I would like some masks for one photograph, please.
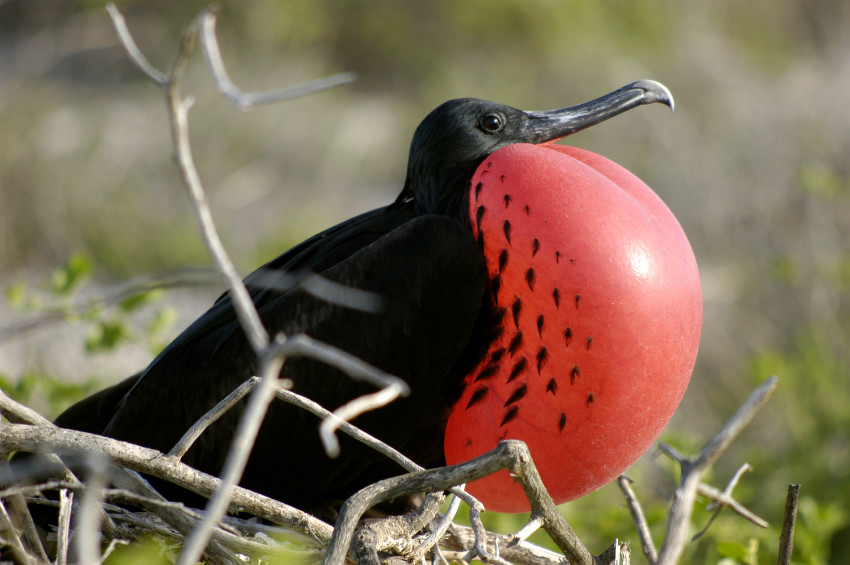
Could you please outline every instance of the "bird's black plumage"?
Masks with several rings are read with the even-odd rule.
[[[496,149],[515,142],[539,143],[559,138],[640,104],[665,100],[665,88],[643,80],[587,104],[549,112],[525,112],[503,105],[475,99],[452,100],[438,107],[419,125],[411,144],[406,181],[398,198],[390,205],[352,218],[301,243],[245,279],[268,333],[303,333],[345,350],[407,381],[411,388],[411,396],[357,419],[356,423],[426,466],[441,463],[445,418],[464,375],[483,355],[494,318],[489,308],[485,259],[469,228],[468,205],[471,178],[478,165]],[[72,407],[57,419],[58,425],[90,431],[168,451],[195,420],[256,371],[257,361],[236,319],[226,294],[170,344],[143,372]],[[323,452],[317,435],[318,419],[299,409],[275,402],[266,417],[241,484],[303,508],[346,496],[368,482],[402,471],[376,453],[352,441],[344,441],[340,458],[331,461]],[[374,389],[312,359],[297,358],[286,361],[282,375],[294,381],[294,389],[331,409]],[[312,271],[339,283],[379,294],[385,302],[380,313],[367,313],[322,301],[299,288],[282,289],[268,282],[283,273]],[[241,407],[230,411],[202,435],[183,461],[213,475],[220,471],[241,413]]]

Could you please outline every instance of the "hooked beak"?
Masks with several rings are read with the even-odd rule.
[[[525,113],[529,118],[519,135],[528,143],[539,144],[554,141],[586,128],[590,127],[638,106],[658,102],[674,108],[674,100],[669,90],[659,82],[648,80],[639,80],[594,100],[562,109],[546,111],[530,111]]]

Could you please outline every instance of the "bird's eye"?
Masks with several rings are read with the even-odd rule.
[[[501,129],[503,124],[503,118],[498,114],[486,114],[481,120],[481,126],[485,131],[490,132],[495,132]]]

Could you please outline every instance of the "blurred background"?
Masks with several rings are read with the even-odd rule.
[[[795,563],[840,563],[850,552],[850,374],[848,296],[850,269],[850,3],[832,0],[763,0],[686,3],[669,0],[398,2],[391,0],[222,1],[218,37],[232,77],[245,90],[275,89],[345,70],[358,73],[358,83],[242,114],[216,95],[199,55],[191,62],[186,90],[198,100],[190,116],[195,156],[226,246],[244,274],[315,232],[393,199],[403,184],[409,140],[416,125],[433,107],[450,98],[469,96],[490,99],[525,109],[550,109],[582,102],[644,77],[665,83],[677,98],[675,115],[660,105],[640,109],[570,138],[567,143],[596,151],[629,168],[653,187],[678,217],[695,249],[704,285],[705,319],[700,355],[688,394],[662,439],[690,453],[718,429],[753,389],[772,373],[781,377],[775,398],[715,468],[710,480],[722,487],[744,460],[755,466],[735,492],[740,500],[772,523],[764,532],[727,512],[689,552],[688,562],[775,563],[786,486],[802,482]],[[50,417],[74,400],[146,366],[153,353],[206,308],[219,292],[174,165],[166,115],[160,92],[127,61],[100,1],[12,0],[0,3],[0,289],[0,385]],[[118,1],[141,50],[160,68],[170,63],[183,30],[206,2]],[[581,537],[598,553],[617,535],[640,547],[615,486],[563,507]],[[660,541],[665,500],[676,468],[664,459],[647,456],[630,471]],[[128,296],[162,276],[196,281],[199,285]],[[492,517],[493,528],[514,528],[514,518]],[[695,517],[695,533],[711,513],[701,506]]]

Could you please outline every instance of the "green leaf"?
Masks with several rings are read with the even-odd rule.
[[[51,279],[50,288],[55,294],[64,295],[68,295],[86,281],[90,276],[94,269],[92,261],[83,255],[78,253],[74,253],[69,258],[65,265],[54,270]]]
[[[119,320],[102,320],[94,325],[86,340],[85,347],[88,352],[94,353],[114,350],[118,345],[127,340],[129,336],[129,332],[124,322]]]
[[[162,289],[155,289],[135,294],[125,299],[119,303],[119,307],[126,313],[130,313],[137,310],[142,307],[158,300],[162,297],[163,293]]]

